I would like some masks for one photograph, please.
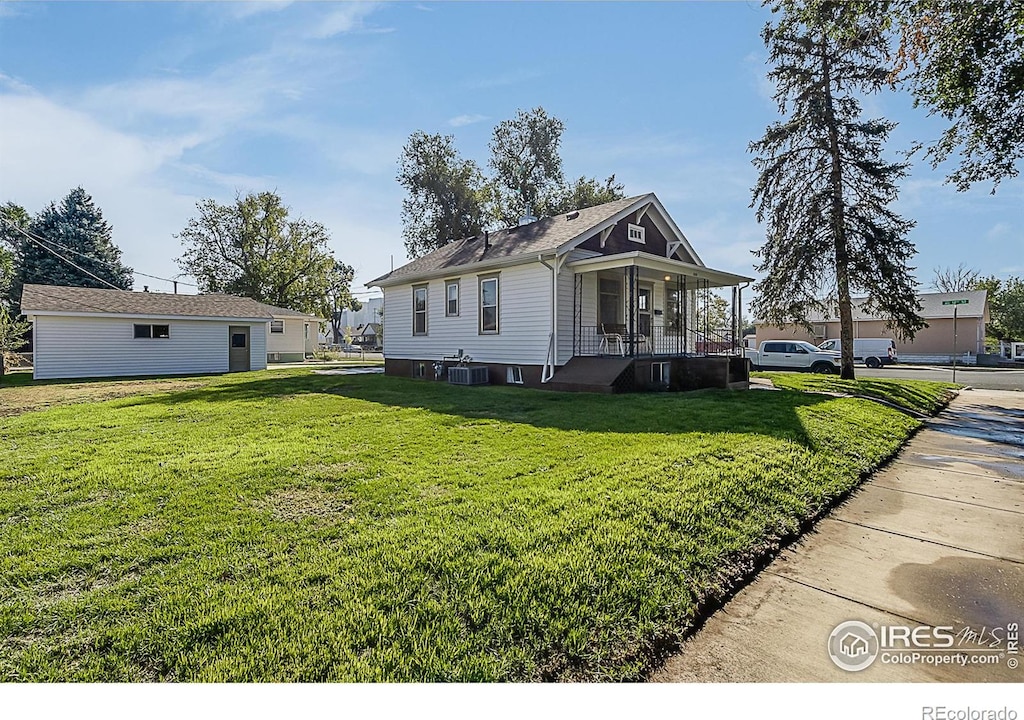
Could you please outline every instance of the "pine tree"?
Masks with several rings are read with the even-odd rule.
[[[749,145],[760,173],[751,204],[766,227],[767,241],[756,253],[760,260],[757,270],[767,275],[756,284],[755,314],[776,325],[792,322],[808,325],[808,313],[815,308],[829,314],[838,308],[842,349],[842,378],[854,379],[851,291],[864,292],[868,298],[866,310],[880,312],[899,337],[910,338],[924,325],[909,262],[916,250],[906,236],[914,224],[889,209],[898,196],[897,182],[906,176],[908,164],[883,161],[882,148],[895,123],[883,119],[863,120],[857,95],[878,91],[887,78],[886,41],[881,25],[858,15],[847,3],[818,1],[806,3],[783,2],[772,9],[781,15],[776,23],[765,26],[762,36],[769,51],[770,77],[776,84],[775,100],[785,120],[770,125],[762,139]]]
[[[17,255],[17,273],[13,289],[15,298],[20,298],[21,288],[25,283],[83,287],[132,289],[133,271],[121,263],[121,251],[112,241],[112,226],[103,219],[101,211],[82,187],[78,187],[70,192],[59,204],[52,203],[38,214],[29,225],[29,233],[39,240],[31,240],[22,236]]]

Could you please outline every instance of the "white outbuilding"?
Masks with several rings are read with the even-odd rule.
[[[267,336],[273,314],[253,299],[220,294],[187,295],[25,284],[20,309],[32,323],[34,378],[39,379],[219,373],[266,369],[267,362]]]

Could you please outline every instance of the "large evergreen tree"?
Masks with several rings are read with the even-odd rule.
[[[910,338],[923,326],[909,262],[916,250],[906,237],[913,224],[889,209],[897,197],[897,182],[906,175],[907,164],[884,162],[881,151],[894,122],[862,119],[858,94],[877,91],[887,79],[885,36],[881,25],[859,15],[852,6],[839,2],[817,1],[798,5],[785,1],[772,8],[780,17],[763,30],[780,113],[788,117],[768,127],[762,139],[750,144],[760,176],[752,194],[758,220],[765,224],[767,240],[757,253],[764,278],[756,284],[755,313],[771,324],[808,323],[809,310],[839,311],[843,378],[854,378],[852,291],[867,293],[868,309],[881,312],[898,336]]]
[[[121,250],[113,243],[111,226],[104,219],[100,210],[83,188],[77,187],[58,203],[52,203],[32,219],[27,228],[32,240],[5,223],[7,237],[18,240],[15,255],[16,270],[10,293],[15,304],[20,304],[21,287],[27,283],[83,287],[132,289],[133,271],[121,262]],[[4,207],[5,217],[17,207],[10,204]]]

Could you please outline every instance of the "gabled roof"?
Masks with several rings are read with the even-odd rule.
[[[917,296],[922,306],[919,314],[926,320],[933,319],[952,318],[955,306],[959,318],[984,317],[987,306],[987,290],[982,290],[951,293],[925,293]],[[866,312],[863,308],[866,298],[851,298],[853,306],[853,320],[858,321],[874,321],[887,319],[879,315]],[[808,313],[808,321],[813,322],[837,321],[838,313],[823,314],[819,312]],[[944,305],[943,301],[967,299],[968,304]]]
[[[275,319],[289,317],[300,318],[319,321],[322,319],[317,316],[290,309],[267,304],[256,301],[256,304],[275,318]]]
[[[685,248],[699,264],[703,264],[654,194],[647,193],[551,217],[546,217],[522,226],[495,231],[485,236],[476,236],[449,243],[434,251],[369,282],[367,286],[389,286],[445,274],[447,270],[473,265],[483,267],[535,260],[541,254],[564,253],[601,230],[620,221],[631,213],[648,205],[656,207],[666,229],[678,237]]]
[[[26,284],[23,289],[21,307],[22,312],[27,315],[42,314],[111,314],[136,316],[228,318],[265,321],[272,319],[272,315],[259,303],[249,298],[220,294],[187,295],[105,289]]]

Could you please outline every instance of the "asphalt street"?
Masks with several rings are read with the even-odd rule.
[[[1024,391],[1024,368],[1019,369],[960,367],[956,368],[956,382],[965,385],[979,389]],[[931,380],[951,382],[953,375],[951,367],[918,366],[901,365],[874,369],[859,366],[855,369],[857,377],[866,377]]]

